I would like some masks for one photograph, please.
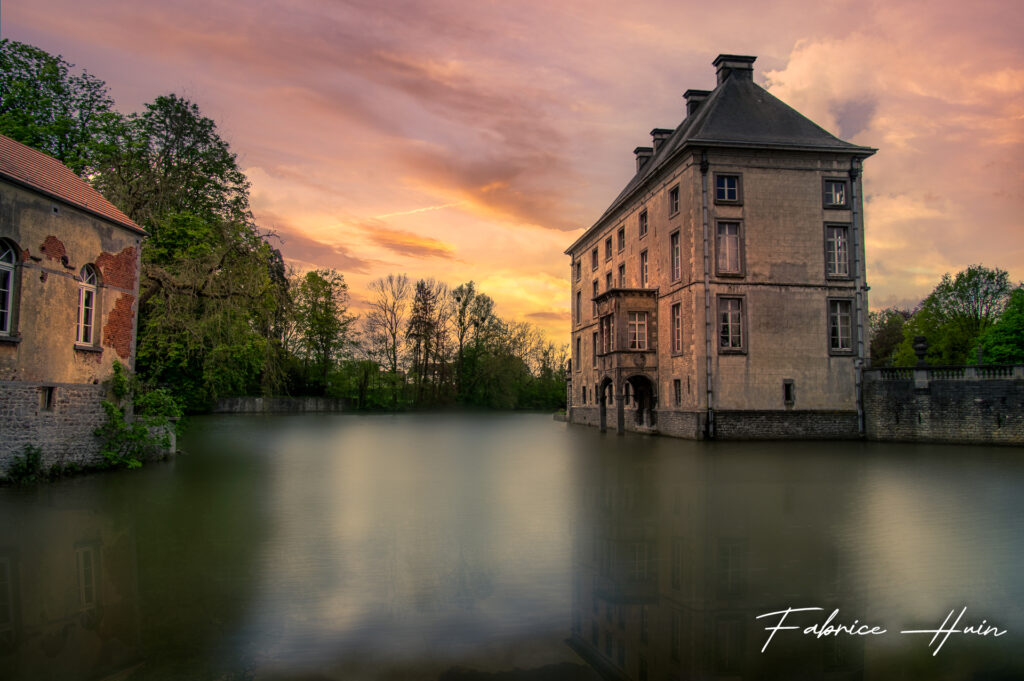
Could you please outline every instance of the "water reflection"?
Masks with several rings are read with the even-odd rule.
[[[218,679],[442,679],[446,681],[574,679],[946,679],[1024,677],[1021,559],[1024,555],[1024,467],[1019,450],[806,443],[699,443],[632,435],[617,437],[531,415],[221,418],[198,419],[182,442],[189,455],[140,471],[90,476],[36,489],[0,488],[0,679]],[[782,630],[765,652],[764,612],[808,605],[826,609],[790,620],[805,627],[840,609],[839,621],[885,625],[889,636],[816,638]],[[1010,630],[1004,638],[950,639],[938,657],[931,657],[926,636],[898,636],[899,629],[935,627],[952,607]]]
[[[613,447],[596,453],[578,498],[578,531],[575,536],[571,647],[606,678],[651,679],[727,678],[748,679],[805,679],[974,678],[1019,678],[1024,672],[1020,650],[1022,580],[1018,568],[1024,551],[1019,450],[832,444],[704,444],[637,437],[628,456]],[[1010,632],[1002,638],[952,637],[937,657],[928,646],[930,636],[898,634],[903,629],[938,628],[951,608],[967,606],[975,625],[985,618]],[[884,636],[804,636],[803,628],[824,623],[835,608],[840,611],[831,624],[867,623],[888,630]],[[800,629],[779,631],[766,650],[767,627],[782,623],[782,615],[758,619],[759,615],[806,606],[824,610],[789,615],[785,623]]]

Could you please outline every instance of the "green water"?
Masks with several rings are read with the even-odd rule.
[[[701,443],[635,435],[619,436],[555,422],[548,415],[436,415],[220,417],[195,418],[180,443],[186,455],[139,470],[89,476],[30,489],[0,488],[0,679],[671,679],[913,679],[1024,678],[1024,571],[1024,451],[1018,448],[951,447],[849,443]],[[966,607],[958,627],[986,623],[1005,635],[951,634],[936,656],[931,634],[900,634],[901,630],[934,629]],[[831,623],[886,628],[885,635],[805,636],[804,630],[838,610]],[[808,607],[823,609],[790,614],[763,653],[775,611]]]

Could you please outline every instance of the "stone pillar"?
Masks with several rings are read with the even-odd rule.
[[[600,428],[600,432],[606,432],[607,426],[607,407],[606,390],[602,387],[600,394],[599,406]]]
[[[616,432],[620,435],[624,434],[625,430],[624,399],[624,392],[620,391],[615,397],[617,415],[616,413],[617,423]]]

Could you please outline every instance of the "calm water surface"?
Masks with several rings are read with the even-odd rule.
[[[0,488],[0,679],[449,679],[1024,679],[1024,449],[848,443],[701,443],[635,435],[620,436],[554,422],[547,416],[334,415],[195,418],[180,445],[188,455],[140,470],[90,476],[31,489]],[[823,622],[838,608],[831,624],[884,627],[885,635],[816,637],[803,629]],[[951,634],[934,656],[943,635],[898,633],[951,625],[965,607],[957,626],[997,627],[1004,635]],[[819,610],[761,617],[757,615],[813,606]],[[778,631],[765,650],[769,625],[798,626]]]

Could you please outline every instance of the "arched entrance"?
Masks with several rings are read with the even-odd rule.
[[[635,421],[635,425],[639,428],[652,428],[656,426],[657,393],[652,382],[647,376],[640,374],[626,378],[631,390],[632,397],[630,405]]]

